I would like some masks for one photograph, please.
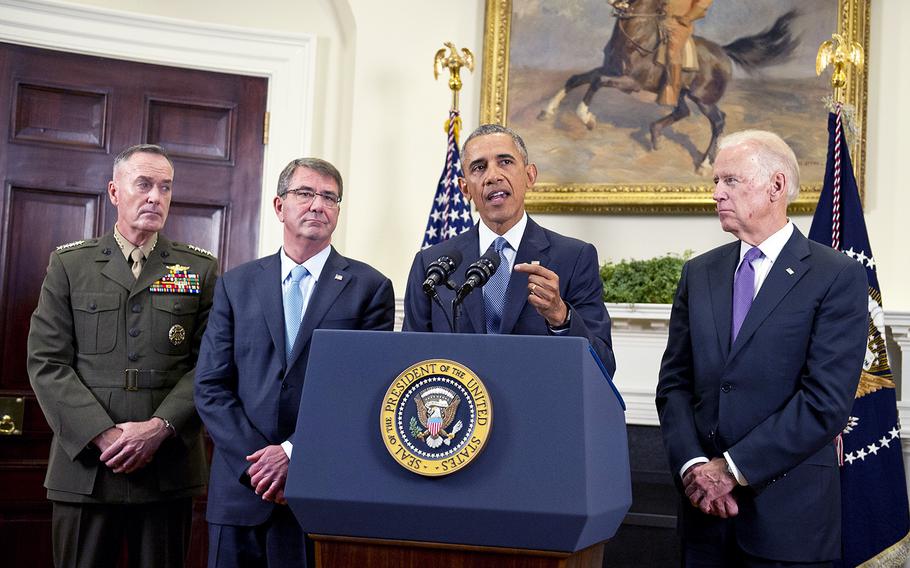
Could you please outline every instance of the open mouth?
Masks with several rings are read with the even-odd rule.
[[[509,191],[501,190],[496,190],[487,195],[486,200],[491,203],[498,203],[503,201],[507,199],[510,195]]]

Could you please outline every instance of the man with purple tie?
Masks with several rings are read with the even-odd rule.
[[[864,358],[867,326],[867,284],[862,266],[835,250],[806,239],[787,217],[787,205],[799,195],[799,168],[794,153],[780,137],[767,131],[740,131],[721,140],[714,170],[714,197],[721,227],[739,239],[692,259],[684,267],[672,310],[668,342],[661,367],[656,400],[664,442],[681,496],[679,522],[684,566],[828,566],[840,556],[840,495],[838,461],[835,439],[847,423]]]

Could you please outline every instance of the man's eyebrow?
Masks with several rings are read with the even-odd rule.
[[[497,159],[508,158],[514,160],[515,160],[515,156],[511,154],[507,153],[497,154]]]
[[[289,188],[288,192],[289,191],[309,191],[315,193],[315,189],[309,186],[303,185],[300,186],[295,188]]]
[[[148,176],[142,175],[138,175],[135,181],[139,181],[152,183],[156,180]],[[173,181],[171,178],[169,178],[161,180],[163,184],[164,183],[169,184]]]

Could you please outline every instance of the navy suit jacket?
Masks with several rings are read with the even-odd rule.
[[[867,335],[867,283],[864,268],[841,253],[807,239],[795,229],[755,298],[735,342],[731,342],[733,276],[739,260],[740,242],[730,243],[695,258],[685,265],[672,309],[668,343],[662,361],[656,399],[661,428],[671,469],[679,484],[679,469],[694,456],[719,457],[726,450],[750,485],[734,489],[740,512],[732,521],[739,546],[750,555],[783,561],[816,562],[834,559],[840,556],[840,501],[839,472],[833,439],[845,427],[859,381]],[[701,513],[682,497],[680,527],[684,537],[696,542],[714,540],[724,520]]]
[[[529,218],[522,240],[516,253],[515,264],[535,261],[558,274],[560,293],[572,312],[567,335],[587,338],[612,376],[615,371],[615,361],[612,350],[610,319],[602,299],[603,287],[599,274],[596,249],[592,245],[545,229]],[[441,256],[456,250],[461,253],[463,260],[451,278],[456,283],[464,283],[466,268],[479,258],[479,231],[476,224],[472,229],[460,235],[417,253],[409,275],[404,303],[405,310],[404,331],[434,332],[450,332],[445,314],[422,290],[427,266]],[[546,321],[528,301],[528,274],[513,270],[508,285],[501,329],[503,334],[526,335],[549,335]],[[486,333],[482,292],[476,289],[463,303],[463,315],[459,320],[457,331],[463,333]],[[454,292],[440,285],[436,290],[446,310],[450,309]]]
[[[290,438],[295,428],[312,333],[316,328],[341,329],[392,330],[394,319],[394,295],[391,281],[367,264],[343,257],[332,249],[307,307],[290,359],[286,362],[285,329],[279,253],[247,263],[224,274],[217,284],[214,302],[200,350],[195,379],[195,400],[198,411],[215,445],[208,496],[207,520],[211,523],[250,526],[265,523],[275,505],[264,501],[244,482],[249,465],[244,457],[268,445],[279,444]]]

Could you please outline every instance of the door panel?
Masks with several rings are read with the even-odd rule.
[[[101,235],[112,229],[117,215],[106,194],[114,157],[123,149],[137,143],[158,143],[167,149],[175,166],[173,201],[163,234],[176,241],[188,242],[216,253],[223,271],[256,257],[263,156],[262,142],[267,86],[265,79],[129,62],[0,43],[0,353],[0,395],[25,398],[25,416],[22,436],[0,436],[0,550],[4,550],[3,566],[50,566],[50,507],[42,487],[52,435],[28,383],[26,368],[27,332],[51,251],[60,244]],[[189,566],[204,566],[206,546],[203,500],[194,506],[194,529]]]

